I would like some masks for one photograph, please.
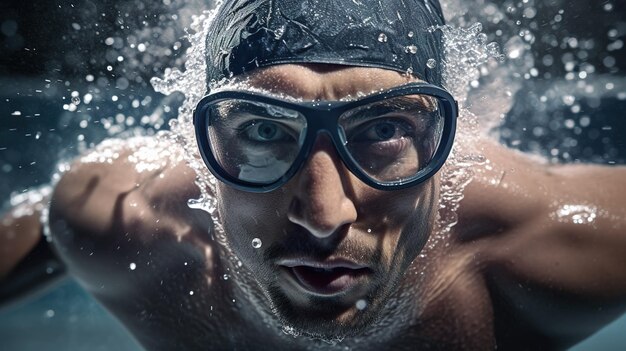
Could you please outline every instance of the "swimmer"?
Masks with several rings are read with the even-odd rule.
[[[478,167],[457,212],[458,222],[448,234],[435,241],[441,189],[447,180],[440,171],[453,145],[458,109],[453,97],[442,85],[442,66],[428,67],[428,59],[443,60],[440,34],[427,29],[445,23],[437,0],[409,1],[227,0],[218,10],[206,37],[207,96],[197,102],[193,124],[203,164],[219,181],[204,186],[216,199],[217,209],[211,213],[189,207],[186,201],[200,197],[195,169],[150,138],[129,140],[108,162],[86,156],[76,161],[41,203],[9,210],[0,223],[0,247],[8,248],[0,258],[0,285],[4,298],[19,296],[56,275],[36,273],[56,261],[122,322],[147,350],[267,349],[448,350],[559,350],[574,345],[625,312],[626,302],[625,168],[585,165],[549,165],[485,139],[476,142],[490,167]],[[139,171],[132,160],[143,148],[154,148],[164,156],[161,168]],[[39,212],[49,204],[50,243],[45,240]],[[213,87],[212,82],[232,78],[239,88]],[[414,32],[415,53],[405,51],[408,31]]]

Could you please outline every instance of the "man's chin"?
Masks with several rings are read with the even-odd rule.
[[[289,334],[303,336],[328,342],[335,342],[351,336],[361,335],[367,328],[371,326],[378,314],[377,310],[379,306],[374,303],[366,304],[365,299],[358,303],[347,306],[338,301],[334,301],[327,299],[318,299],[314,297],[309,298],[309,302],[305,304],[301,302],[295,303],[279,289],[270,289],[270,297],[275,315],[283,326],[283,331]]]

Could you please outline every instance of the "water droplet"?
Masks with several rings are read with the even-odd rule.
[[[76,96],[72,97],[71,100],[72,104],[77,105],[78,105],[82,102],[81,101],[80,97]]]
[[[562,97],[562,99],[563,103],[568,106],[572,106],[575,103],[576,99],[574,96],[570,95],[566,95]]]
[[[137,266],[136,265],[134,262],[131,262],[129,266],[130,270],[135,270]]]
[[[364,310],[367,306],[367,302],[365,300],[361,299],[356,302],[356,308],[359,310]]]
[[[192,289],[190,292],[189,290],[189,295],[194,295],[194,291]]]
[[[388,38],[386,34],[384,33],[380,33],[378,37],[378,41],[382,43],[389,41],[388,40]]]
[[[591,206],[581,205],[565,205],[558,209],[556,213],[557,219],[563,222],[571,222],[575,224],[589,224],[595,221],[598,212],[597,208]]]
[[[405,47],[405,52],[407,53],[416,54],[417,52],[417,46],[415,45],[410,45]]]
[[[252,241],[252,247],[256,249],[258,249],[262,246],[262,242],[261,239],[257,238],[254,238]]]
[[[413,31],[409,31],[408,33],[408,37],[411,38],[414,36],[414,32]]]
[[[274,35],[274,36],[276,40],[280,40],[284,34],[286,29],[285,25],[283,25],[275,30]]]
[[[368,233],[371,233],[372,231],[371,227],[370,229],[369,227],[367,230]]]
[[[51,309],[47,310],[45,314],[47,318],[51,318],[55,316],[55,311]]]
[[[435,68],[437,66],[437,62],[436,60],[431,58],[432,59],[428,59],[427,63],[427,67],[431,69]]]
[[[224,274],[222,278],[224,279],[222,280],[227,280],[231,277],[227,274]]]

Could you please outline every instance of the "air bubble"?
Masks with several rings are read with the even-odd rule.
[[[252,241],[252,247],[256,249],[258,249],[262,246],[262,242],[261,239],[257,238],[254,238]]]
[[[487,34],[483,33],[479,33],[476,38],[479,44],[485,44],[488,39],[488,38]]]
[[[498,43],[494,42],[487,44],[486,47],[488,55],[495,57],[500,55],[500,47]]]

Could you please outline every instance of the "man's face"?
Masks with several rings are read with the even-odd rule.
[[[436,177],[410,189],[391,191],[376,190],[364,184],[345,167],[329,138],[323,134],[318,137],[308,160],[296,176],[280,189],[264,194],[249,193],[234,189],[222,183],[218,183],[219,212],[232,250],[252,273],[270,301],[282,322],[300,331],[325,337],[338,337],[359,332],[377,317],[388,298],[402,279],[402,275],[423,247],[431,231],[437,206],[438,184]],[[335,100],[405,84],[413,80],[396,72],[382,69],[315,65],[280,65],[253,72],[248,82],[251,86],[307,100]],[[255,248],[252,241],[257,238],[262,241],[261,247]]]

